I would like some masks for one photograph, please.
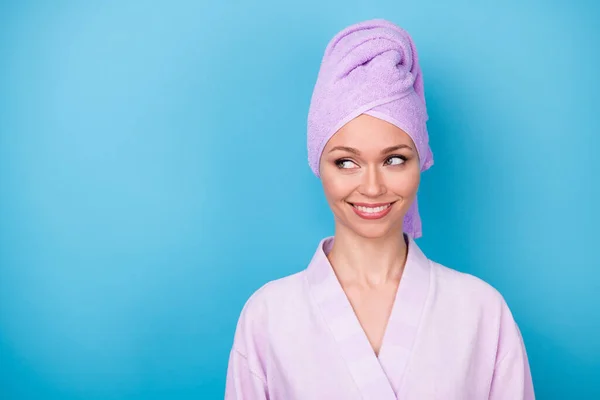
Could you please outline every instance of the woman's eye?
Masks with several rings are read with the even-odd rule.
[[[336,165],[341,169],[350,169],[354,167],[356,165],[351,160],[343,159],[336,161]]]
[[[406,158],[401,156],[390,156],[386,161],[387,164],[390,165],[399,165],[403,164],[406,160]]]

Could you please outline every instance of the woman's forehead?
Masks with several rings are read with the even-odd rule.
[[[326,150],[335,146],[346,146],[355,148],[359,150],[363,149],[367,151],[371,149],[376,150],[392,146],[404,144],[411,146],[414,150],[414,143],[408,134],[398,127],[388,122],[372,116],[362,114],[346,124],[335,133],[326,145]]]

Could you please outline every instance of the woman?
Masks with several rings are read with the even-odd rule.
[[[376,400],[399,399],[534,399],[533,388],[525,348],[518,328],[501,294],[479,278],[447,268],[427,258],[413,240],[422,235],[416,197],[421,173],[433,164],[426,126],[427,117],[422,76],[414,44],[407,32],[386,20],[370,20],[348,27],[336,35],[326,48],[311,102],[308,120],[308,161],[314,173],[321,178],[324,192],[335,217],[335,236],[321,240],[306,270],[266,284],[249,298],[240,316],[229,361],[226,390],[226,399],[372,399]]]

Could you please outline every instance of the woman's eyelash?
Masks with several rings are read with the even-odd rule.
[[[342,169],[345,162],[352,162],[350,163],[356,164],[355,162],[350,159],[344,158],[335,161],[335,165],[339,168]],[[390,159],[396,158],[400,158],[404,162],[402,164],[408,160],[409,159],[405,156],[401,155],[397,154],[399,155],[392,155],[386,158],[385,162],[386,164],[388,163]]]
[[[348,162],[350,162],[355,163],[352,160],[348,159],[339,159],[335,161],[336,166],[341,169],[343,168],[343,163]]]
[[[403,160],[403,162],[405,162],[409,159],[408,158],[402,155],[391,155],[386,159],[386,163],[390,161],[388,160],[395,158],[399,158]]]

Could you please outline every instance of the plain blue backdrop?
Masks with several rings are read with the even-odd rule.
[[[418,242],[432,260],[483,278],[502,292],[521,328],[529,354],[538,399],[600,399],[600,209],[599,115],[600,111],[600,2],[590,1],[507,0],[503,1],[304,0],[300,1],[3,1],[0,6],[0,399],[222,399],[227,360],[238,315],[247,297],[265,282],[304,269],[321,237],[332,234],[333,222],[319,183],[307,165],[305,130],[309,102],[324,47],[335,33],[353,22],[384,17],[406,28],[416,41],[423,69],[435,166],[423,174],[419,197],[425,235]]]

